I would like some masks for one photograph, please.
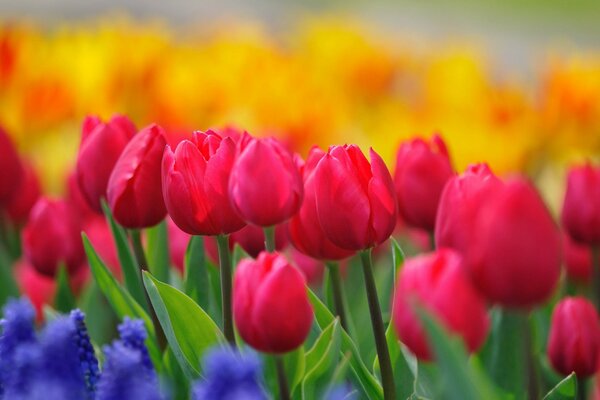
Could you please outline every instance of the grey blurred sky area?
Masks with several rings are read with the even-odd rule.
[[[0,19],[5,21],[26,19],[50,28],[56,24],[70,21],[79,22],[96,17],[121,13],[140,21],[160,19],[166,21],[176,29],[183,27],[196,27],[204,23],[213,23],[221,19],[243,19],[259,22],[277,32],[288,30],[299,18],[321,14],[332,15],[344,15],[361,20],[386,34],[407,37],[425,44],[446,40],[467,40],[487,50],[497,64],[523,66],[533,57],[546,53],[549,49],[558,54],[578,50],[592,50],[600,53],[600,0],[413,0],[409,1],[315,0],[294,1],[288,0],[233,0],[211,1],[170,0],[0,0]]]

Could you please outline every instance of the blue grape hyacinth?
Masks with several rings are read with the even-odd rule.
[[[70,318],[74,323],[76,328],[74,340],[77,347],[81,371],[84,377],[89,399],[93,399],[99,377],[99,371],[98,362],[85,323],[85,315],[80,309],[76,309],[70,312]]]
[[[142,363],[149,372],[154,372],[154,367],[150,358],[145,342],[147,335],[143,321],[138,319],[132,319],[125,317],[122,323],[118,327],[119,336],[124,346],[130,348],[137,350],[141,353],[142,359]]]

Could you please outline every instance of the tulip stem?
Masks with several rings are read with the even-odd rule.
[[[389,352],[385,334],[385,330],[374,277],[371,256],[371,249],[360,252],[360,255],[363,266],[363,270],[372,326],[379,362],[381,374],[383,391],[385,400],[392,400],[396,398],[393,374]]]
[[[525,360],[527,378],[526,380],[528,396],[529,400],[538,400],[540,397],[540,392],[536,359],[534,352],[532,329],[528,312],[522,313],[521,329],[524,340],[524,348],[525,352],[524,356]]]
[[[591,249],[592,255],[593,282],[593,297],[595,301],[597,310],[600,310],[600,246],[592,245]]]
[[[576,399],[579,400],[585,400],[587,399],[586,392],[586,379],[577,375],[576,376],[577,395]]]
[[[348,327],[346,314],[344,304],[343,288],[340,273],[339,267],[338,263],[329,261],[330,262],[326,262],[326,266],[329,272],[330,276],[333,293],[334,306],[337,314],[340,318],[340,322],[344,330],[348,331]]]
[[[275,356],[275,360],[277,375],[279,390],[279,396],[281,400],[289,400],[291,399],[289,391],[289,388],[285,371],[284,360],[282,356]]]
[[[142,243],[140,230],[136,229],[130,230],[131,242],[135,258],[139,267],[139,274],[140,282],[143,282],[142,271],[149,271],[148,264]],[[144,290],[145,298],[147,304],[150,311],[151,317],[155,331],[157,342],[160,349],[164,349],[166,345],[166,339],[164,333],[150,299],[146,289]]]
[[[269,252],[275,252],[276,245],[275,244],[275,228],[274,226],[270,226],[268,227],[264,227],[265,245],[265,249]]]
[[[220,274],[220,279],[222,302],[222,309],[223,329],[225,337],[229,343],[235,346],[235,338],[233,325],[232,308],[232,273],[231,256],[229,246],[229,235],[217,235],[217,241],[219,258]]]

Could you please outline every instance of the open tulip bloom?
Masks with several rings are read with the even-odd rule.
[[[126,116],[116,116],[106,122],[91,116],[83,122],[81,143],[74,170],[65,183],[66,195],[54,199],[42,193],[35,169],[18,154],[8,135],[0,129],[0,304],[0,400],[105,400],[358,399],[381,400],[410,399],[586,399],[600,392],[600,287],[598,167],[590,164],[570,169],[559,226],[532,181],[522,177],[501,180],[486,163],[474,164],[455,176],[443,139],[415,139],[400,145],[394,179],[382,158],[371,148],[367,157],[357,145],[331,146],[326,152],[314,146],[304,160],[275,138],[257,138],[233,128],[198,131],[174,144],[164,128],[152,123],[138,132]],[[436,246],[423,255],[397,225],[399,216],[408,225],[432,236]],[[396,230],[404,249],[392,237]]]

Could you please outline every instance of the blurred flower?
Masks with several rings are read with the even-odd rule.
[[[71,310],[70,317],[74,324],[76,329],[74,339],[76,345],[78,349],[78,353],[81,371],[83,375],[89,399],[93,399],[100,374],[98,363],[85,323],[85,314],[79,309]]]
[[[23,162],[23,177],[19,185],[16,189],[11,199],[6,206],[6,210],[9,217],[14,223],[20,225],[25,223],[29,217],[29,213],[41,194],[41,189],[39,180],[37,174],[32,165]]]
[[[169,216],[167,219],[167,224],[169,244],[169,248],[172,262],[183,276],[184,271],[184,264],[185,256],[190,239],[190,235],[181,230],[172,220]],[[205,241],[210,238],[204,237]],[[216,243],[215,246],[215,258],[216,254]]]
[[[570,238],[569,234],[563,234],[562,238],[564,261],[565,268],[568,278],[580,282],[587,283],[591,281],[593,268],[592,263],[592,249],[588,246],[577,242]]]
[[[143,321],[139,319],[132,319],[125,317],[122,323],[118,327],[120,339],[124,346],[138,351],[141,356],[141,360],[142,364],[149,374],[154,374],[154,367],[150,358],[148,350],[146,347],[145,342],[147,335]]]
[[[23,177],[23,168],[18,154],[10,138],[1,126],[0,129],[0,205],[6,205],[15,194],[21,184],[21,181]]]
[[[236,243],[240,245],[250,256],[254,258],[258,257],[259,253],[265,250],[265,238],[263,228],[253,225],[248,225],[238,231],[231,234],[230,239],[232,245]],[[278,251],[282,250],[287,246],[288,242],[286,228],[285,224],[275,225],[275,249]]]
[[[583,166],[571,168],[568,175],[566,190],[562,212],[562,223],[565,229],[571,237],[577,241],[592,245],[596,245],[600,244],[600,166],[594,166],[587,164]]]

